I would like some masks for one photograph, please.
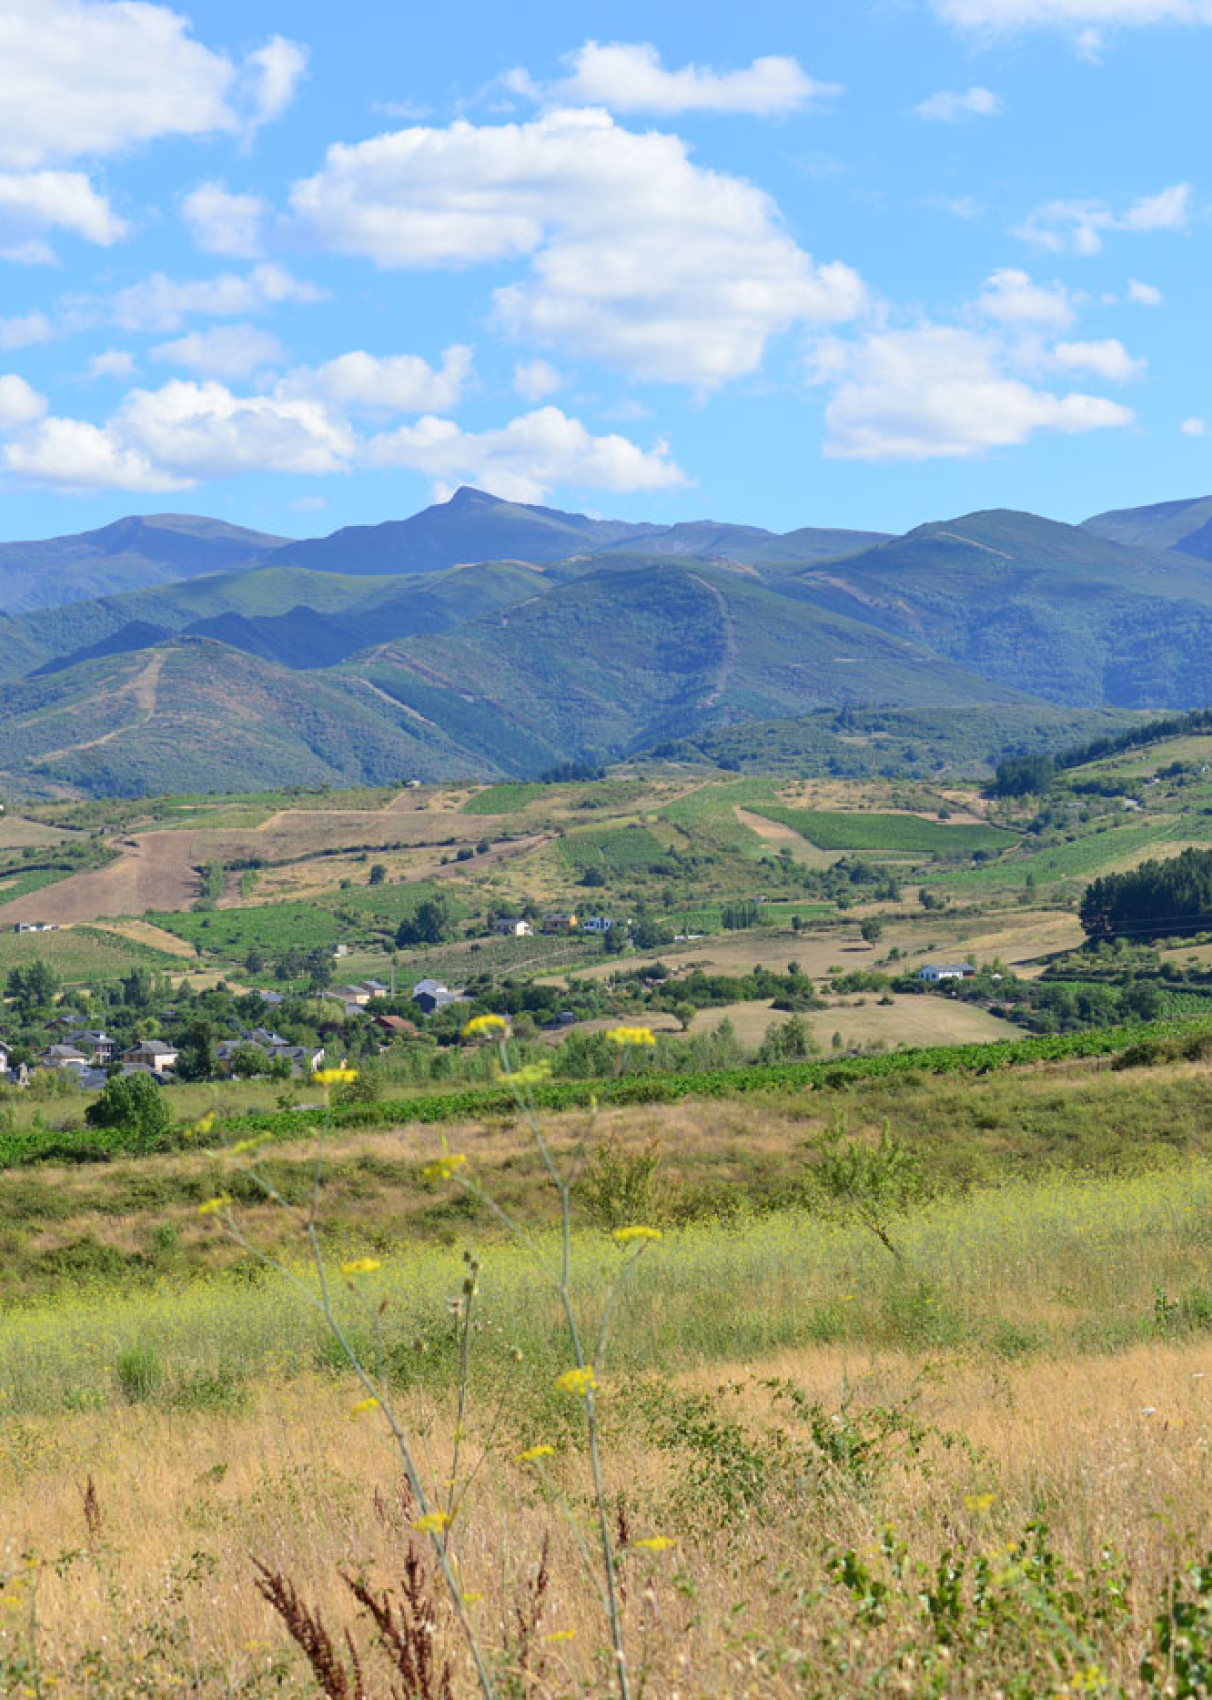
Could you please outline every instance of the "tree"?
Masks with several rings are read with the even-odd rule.
[[[370,867],[367,883],[371,886],[377,886],[386,882],[388,870],[384,863],[375,863]]]
[[[148,1150],[171,1132],[173,1121],[160,1089],[148,1075],[115,1076],[109,1080],[98,1098],[86,1108],[85,1117],[89,1125],[96,1128],[108,1128],[135,1136],[140,1149]]]
[[[1044,754],[1011,756],[998,763],[992,788],[994,795],[1001,797],[1017,797],[1032,794],[1043,795],[1050,789],[1056,774],[1056,765],[1052,757]]]
[[[264,1052],[257,1045],[250,1043],[242,1043],[236,1049],[230,1059],[231,1075],[241,1078],[254,1078],[265,1074],[269,1067],[269,1060]]]
[[[883,926],[881,921],[872,916],[863,920],[860,927],[860,935],[864,942],[874,945],[881,937],[883,932]]]
[[[442,893],[422,900],[412,916],[404,919],[401,923],[396,936],[396,945],[402,948],[413,945],[441,943],[450,936],[453,929],[453,920],[449,901]]]
[[[209,1081],[217,1072],[217,1059],[212,1022],[200,1016],[189,1024],[181,1038],[176,1073],[181,1080],[192,1082]]]
[[[43,959],[36,958],[23,968],[19,967],[10,970],[7,982],[7,996],[13,1000],[21,1020],[29,1020],[40,1010],[50,1007],[59,991],[61,983],[57,974]]]

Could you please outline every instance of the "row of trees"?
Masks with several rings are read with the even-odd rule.
[[[1204,930],[1212,926],[1212,851],[1189,849],[1166,861],[1150,860],[1125,873],[1108,875],[1095,880],[1085,891],[1078,914],[1083,928],[1090,940],[1108,940],[1121,935],[1132,937],[1166,936]]]

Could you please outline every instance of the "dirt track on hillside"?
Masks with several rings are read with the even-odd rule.
[[[109,917],[138,916],[150,910],[179,910],[187,908],[199,892],[199,881],[193,867],[195,856],[193,831],[167,831],[146,833],[121,842],[120,859],[106,868],[82,873],[3,905],[4,921],[39,920],[61,924],[87,922]]]

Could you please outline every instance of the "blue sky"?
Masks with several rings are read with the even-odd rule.
[[[1212,62],[1212,0],[864,0],[802,9],[755,0],[728,13],[696,4],[436,8],[215,2],[188,13],[94,0],[0,0],[0,536],[30,537],[97,526],[128,512],[188,511],[299,536],[406,515],[464,482],[551,505],[665,520],[708,516],[784,529],[807,524],[893,529],[986,506],[1020,506],[1060,518],[1210,491],[1208,77]]]

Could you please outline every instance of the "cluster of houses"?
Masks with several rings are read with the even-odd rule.
[[[55,923],[27,921],[19,921],[12,925],[12,931],[16,934],[36,934],[58,932],[60,926]]]
[[[156,1039],[143,1040],[128,1050],[120,1053],[115,1041],[102,1031],[75,1028],[67,1031],[63,1039],[48,1046],[36,1057],[34,1066],[41,1069],[69,1071],[83,1090],[97,1090],[104,1085],[115,1063],[120,1064],[123,1075],[146,1074],[162,1084],[170,1078],[178,1060],[178,1050],[172,1045]],[[0,1040],[0,1079],[20,1087],[29,1084],[30,1072],[26,1065],[13,1066],[11,1050]]]
[[[552,912],[543,916],[540,925],[543,934],[554,935],[580,932],[596,934],[603,934],[612,930],[614,923],[610,917],[602,916],[578,917],[575,912]],[[533,922],[521,917],[501,917],[493,923],[493,932],[501,936],[514,937],[532,936],[534,930]]]

